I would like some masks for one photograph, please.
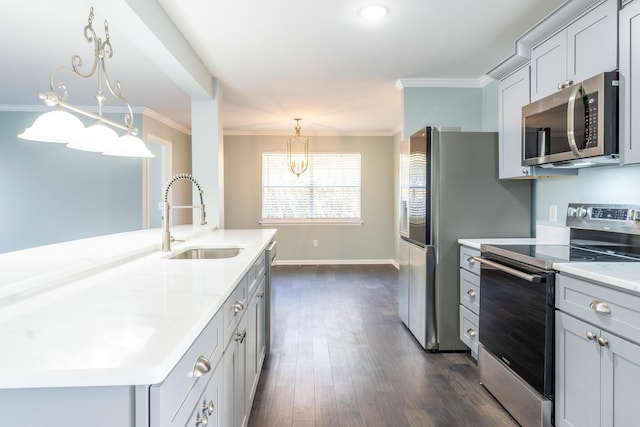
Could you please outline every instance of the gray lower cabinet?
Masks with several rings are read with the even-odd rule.
[[[638,426],[637,408],[637,387],[640,382],[640,344],[637,339],[640,326],[640,296],[587,281],[560,274],[557,280],[556,311],[555,374],[555,422],[557,427],[580,426]]]
[[[475,256],[480,256],[480,251],[463,245],[460,248],[460,295],[459,315],[460,323],[460,340],[471,350],[471,354],[476,360],[478,359],[479,327],[480,284],[480,264],[471,258]]]
[[[223,364],[224,370],[223,379],[224,383],[223,390],[223,416],[224,426],[235,427],[240,427],[246,425],[248,419],[246,389],[246,336],[247,332],[246,325],[246,317],[243,316],[237,327],[234,331],[233,336],[223,356]]]

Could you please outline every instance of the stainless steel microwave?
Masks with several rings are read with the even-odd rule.
[[[574,84],[522,108],[522,140],[523,166],[562,167],[578,167],[601,163],[614,163],[618,161],[618,90],[619,86],[618,73],[614,71],[600,74],[582,82]]]

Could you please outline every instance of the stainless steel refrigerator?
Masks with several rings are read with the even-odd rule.
[[[434,351],[466,350],[459,337],[459,238],[529,237],[532,233],[531,208],[531,182],[527,180],[498,180],[498,133],[470,132],[447,132],[428,127],[417,132],[403,142],[400,157],[400,179],[401,183],[400,208],[400,236],[399,261],[400,267],[399,316],[424,348]]]

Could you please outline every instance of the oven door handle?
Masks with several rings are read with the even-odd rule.
[[[470,258],[482,264],[490,266],[506,273],[517,277],[525,280],[532,283],[540,283],[544,281],[544,277],[539,275],[532,274],[528,274],[518,270],[509,267],[489,260],[485,258],[475,256]]]

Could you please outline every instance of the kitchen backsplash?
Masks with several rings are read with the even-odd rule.
[[[564,226],[567,206],[570,202],[624,204],[640,204],[640,166],[634,166],[620,167],[612,166],[581,169],[578,175],[534,180],[535,213],[536,225]],[[554,212],[554,205],[556,213],[556,221],[553,221]]]

